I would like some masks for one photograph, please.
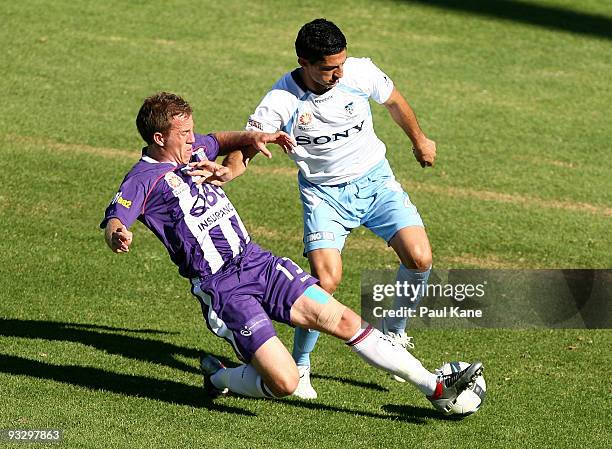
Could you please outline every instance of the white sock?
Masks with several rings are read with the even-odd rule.
[[[244,364],[237,367],[221,369],[211,376],[211,381],[215,387],[222,390],[226,388],[235,393],[241,395],[259,398],[266,398],[275,397],[264,383],[261,377],[252,365],[248,364]]]
[[[422,366],[420,361],[413,356],[404,348],[398,345],[394,345],[378,330],[365,323],[354,336],[346,342],[354,352],[371,365],[391,373],[404,379],[411,383],[427,396],[431,396],[435,390],[437,377]]]

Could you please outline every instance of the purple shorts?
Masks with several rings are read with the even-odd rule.
[[[208,328],[216,335],[225,339],[231,344],[240,359],[248,363],[257,349],[276,334],[272,320],[290,325],[290,310],[294,303],[308,287],[318,283],[317,279],[305,272],[296,264],[288,258],[277,257],[253,243],[249,243],[244,251],[229,264],[213,275],[202,278],[192,278],[192,293],[199,299]]]

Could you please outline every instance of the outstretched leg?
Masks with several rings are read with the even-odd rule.
[[[317,286],[311,286],[294,304],[291,310],[291,320],[293,325],[316,329],[325,332],[343,340],[355,352],[368,363],[405,379],[412,383],[424,393],[430,396],[436,389],[436,376],[424,368],[419,360],[406,351],[403,347],[393,344],[389,338],[365,322],[353,311],[340,303]],[[317,295],[325,295],[326,301],[316,301],[310,298]]]
[[[310,286],[294,304],[291,310],[291,321],[295,325],[318,329],[343,340],[358,355],[369,364],[406,380],[426,395],[436,408],[444,409],[482,372],[482,366],[478,361],[454,377],[442,378],[424,368],[420,361],[410,354],[403,346],[395,344],[393,340],[362,320],[356,313],[329,296],[327,301],[314,301],[310,297],[324,293],[318,286]]]

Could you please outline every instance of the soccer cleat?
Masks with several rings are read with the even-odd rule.
[[[471,386],[475,381],[478,376],[482,373],[483,369],[482,363],[477,361],[468,366],[467,368],[459,372],[446,375],[438,374],[436,389],[432,395],[427,398],[437,410],[447,414],[451,412],[451,408],[456,401],[459,394]]]
[[[216,358],[210,355],[202,355],[200,358],[200,366],[204,379],[203,383],[204,389],[209,398],[213,399],[221,395],[225,395],[229,392],[229,388],[219,389],[212,383],[210,377],[222,369],[226,369],[226,367]]]
[[[396,333],[387,330],[385,320],[382,320],[382,332],[392,344],[400,346],[409,349],[413,349],[416,347],[412,341],[413,337],[409,336],[403,331]],[[405,379],[391,373],[391,377],[398,382],[404,383]]]
[[[298,397],[302,399],[316,399],[318,395],[312,386],[310,380],[310,365],[298,365],[299,377],[299,382],[297,387],[293,394],[293,395]]]

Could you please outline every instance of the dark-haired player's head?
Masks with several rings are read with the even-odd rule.
[[[333,23],[323,18],[318,18],[302,26],[298,33],[295,43],[295,47],[297,56],[306,60],[311,63],[315,63],[322,60],[325,56],[334,55],[342,52],[347,47],[346,38],[340,29]]]
[[[298,62],[302,68],[300,74],[307,88],[317,94],[321,94],[334,87],[343,75],[343,66],[346,60],[346,40],[344,35],[338,27],[331,22],[321,18],[305,24],[299,31],[295,44]]]
[[[139,133],[148,145],[147,154],[158,161],[171,162],[182,164],[188,163],[192,154],[192,145],[195,140],[193,128],[192,107],[183,99],[177,95],[165,92],[160,92],[145,99],[136,118],[136,123]]]
[[[136,119],[136,125],[139,132],[144,141],[149,145],[154,144],[154,133],[160,133],[164,136],[167,136],[172,126],[174,117],[181,116],[192,116],[192,108],[184,99],[177,95],[166,92],[160,92],[145,99],[140,109]]]

